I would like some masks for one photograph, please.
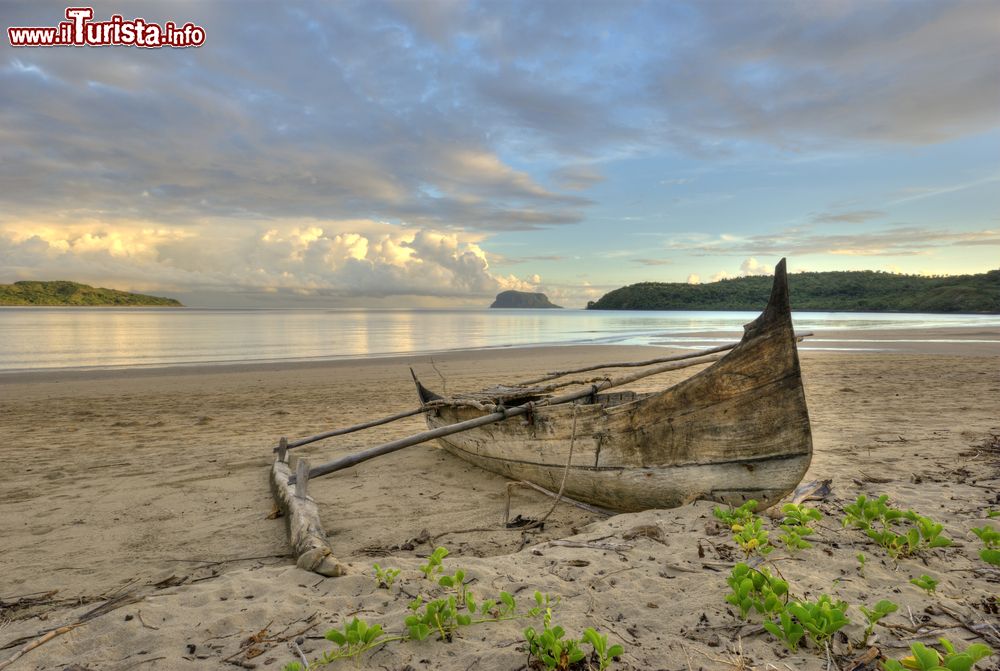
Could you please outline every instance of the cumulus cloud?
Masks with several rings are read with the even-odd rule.
[[[756,276],[764,276],[773,274],[773,268],[767,264],[759,262],[756,258],[751,257],[746,259],[741,263],[738,271],[732,272],[722,270],[712,275],[711,280],[712,282],[739,277]]]
[[[688,284],[701,284],[701,277],[697,274],[693,273],[688,275],[686,282]]]
[[[476,236],[460,232],[401,228],[373,220],[300,224],[272,225],[249,239],[239,236],[210,238],[195,230],[93,226],[59,227],[42,226],[31,229],[0,229],[0,263],[18,278],[66,277],[131,288],[146,287],[154,276],[159,286],[185,291],[252,291],[281,290],[316,296],[390,296],[397,295],[465,298],[486,297],[506,288],[529,289],[542,281],[537,274],[527,279],[493,273]]]
[[[997,129],[1000,103],[1000,7],[996,3],[919,0],[903,4],[870,2],[734,4],[722,12],[704,2],[479,2],[386,0],[367,3],[261,3],[177,2],[142,6],[148,21],[191,20],[207,27],[207,45],[197,50],[17,49],[0,42],[0,256],[10,272],[125,280],[188,287],[242,287],[368,295],[477,295],[530,282],[489,269],[488,235],[579,225],[593,212],[590,195],[619,158],[720,155],[762,145],[778,152],[815,147],[925,145]],[[907,256],[933,247],[999,244],[991,230],[966,233],[902,226],[855,236],[792,232],[728,239],[694,236],[671,248],[744,257],[800,253]],[[55,25],[66,7],[52,2],[5,3],[6,25]],[[882,214],[868,210],[816,214],[815,224],[868,223]],[[899,194],[901,203],[986,183],[981,181]],[[690,179],[656,165],[664,186],[685,186]],[[119,3],[97,1],[97,18],[123,11]]]

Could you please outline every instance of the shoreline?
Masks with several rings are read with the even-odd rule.
[[[518,344],[412,352],[257,360],[242,360],[97,367],[74,367],[27,369],[0,369],[0,385],[31,381],[52,381],[58,379],[107,379],[125,376],[200,375],[213,372],[237,372],[264,370],[348,366],[367,361],[394,362],[404,365],[434,357],[458,355],[472,358],[497,352],[516,351],[533,352],[550,348],[592,350],[606,347],[611,358],[620,359],[626,349],[643,348],[658,351],[675,349],[688,350],[712,347],[722,342],[736,342],[741,334],[735,331],[694,331],[645,336],[649,343],[571,341],[522,345]],[[954,355],[989,355],[1000,350],[1000,328],[942,326],[930,328],[828,329],[813,329],[813,336],[799,344],[800,351],[881,352],[903,352],[937,354],[947,354],[950,346]],[[841,347],[815,346],[827,343],[840,343]],[[879,343],[885,343],[885,347],[867,347]],[[860,348],[851,344],[864,344]]]

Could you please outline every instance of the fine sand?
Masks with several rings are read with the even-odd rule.
[[[479,599],[510,591],[526,609],[536,589],[560,599],[553,618],[573,636],[592,625],[626,648],[619,669],[824,669],[831,662],[809,648],[790,655],[753,620],[745,624],[725,601],[726,576],[739,554],[727,533],[719,533],[709,503],[607,518],[563,504],[556,508],[541,531],[525,535],[502,527],[509,481],[474,468],[429,445],[418,446],[309,483],[336,555],[350,568],[349,576],[326,579],[293,567],[282,520],[273,518],[267,475],[277,437],[298,437],[415,407],[410,364],[428,387],[454,392],[588,362],[650,358],[665,352],[658,348],[578,346],[469,352],[364,361],[131,371],[0,375],[0,664],[47,630],[86,620],[22,656],[11,669],[61,669],[73,663],[94,671],[136,669],[279,668],[295,658],[289,641],[297,638],[310,660],[329,647],[321,633],[357,615],[398,634],[412,595],[434,593],[417,568],[435,545],[449,547],[446,569],[464,568]],[[987,642],[1000,651],[999,572],[978,559],[979,540],[970,533],[1000,501],[1000,345],[969,342],[925,353],[803,350],[801,360],[816,452],[807,480],[832,479],[832,495],[815,505],[825,512],[814,547],[792,556],[782,549],[771,555],[796,597],[814,599],[825,592],[857,606],[887,598],[901,605],[873,639],[884,653],[900,658],[911,641]],[[452,642],[393,643],[363,656],[361,669],[524,669],[521,629],[537,620],[472,626]],[[840,529],[841,508],[859,494],[889,493],[895,503],[942,521],[956,545],[895,564],[857,531]],[[417,417],[302,449],[313,464],[425,428]],[[539,518],[550,509],[551,498],[515,487],[510,494],[510,515]],[[391,590],[376,588],[372,563],[403,569]],[[832,661],[845,670],[862,652],[838,636]],[[932,596],[907,582],[926,572],[941,581]],[[642,382],[633,388],[652,389],[697,369]],[[864,628],[854,623],[844,630],[853,642]],[[868,557],[862,574],[855,556],[861,551]],[[863,619],[854,605],[847,613],[855,623]]]

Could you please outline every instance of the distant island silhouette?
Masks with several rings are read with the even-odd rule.
[[[563,307],[551,303],[545,294],[510,290],[499,293],[494,301],[489,308],[512,308],[535,309],[560,309]]]
[[[0,306],[145,306],[182,307],[181,303],[174,299],[127,292],[113,289],[99,288],[70,281],[19,281],[12,284],[0,285]]]

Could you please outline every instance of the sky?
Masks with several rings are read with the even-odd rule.
[[[63,279],[172,296],[194,306],[484,306],[502,289],[541,291],[563,306],[578,307],[619,286],[644,281],[699,282],[768,272],[783,255],[791,272],[864,269],[927,274],[977,273],[1000,267],[1000,4],[992,0],[875,0],[519,1],[386,0],[322,2],[118,2],[94,3],[95,21],[112,17],[204,26],[206,42],[199,48],[72,47],[16,48],[0,39],[0,283],[26,279]],[[0,1],[2,27],[58,25],[66,4]]]

